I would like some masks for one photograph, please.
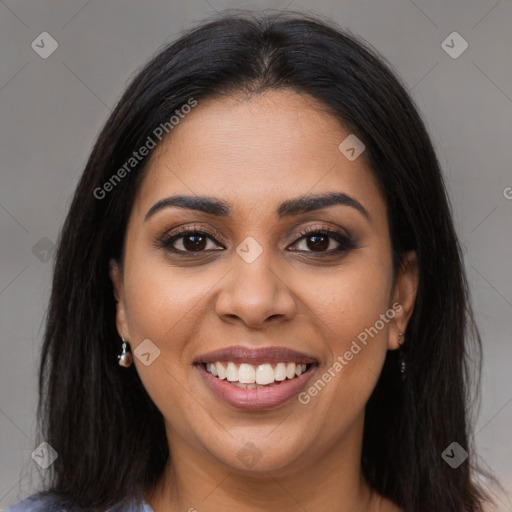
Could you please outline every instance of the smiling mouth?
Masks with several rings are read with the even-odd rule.
[[[312,364],[288,362],[266,363],[256,365],[248,363],[240,363],[229,361],[219,361],[210,363],[201,363],[204,369],[210,374],[220,380],[224,380],[234,386],[245,389],[267,388],[279,385],[286,381],[290,381],[296,379],[305,373],[311,368]]]
[[[278,346],[254,347],[243,345],[234,345],[209,352],[198,356],[193,363],[204,383],[215,396],[230,406],[246,411],[259,411],[277,408],[290,402],[304,387],[317,371],[319,366],[319,359],[312,354]]]

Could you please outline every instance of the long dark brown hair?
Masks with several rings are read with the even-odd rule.
[[[296,13],[266,14],[231,12],[195,28],[162,50],[136,75],[101,131],[80,180],[59,239],[40,369],[38,415],[42,440],[49,442],[59,455],[51,470],[46,491],[70,509],[103,511],[117,502],[141,498],[156,483],[169,457],[162,415],[149,397],[134,367],[123,369],[116,363],[121,344],[115,325],[115,300],[109,274],[109,259],[120,257],[133,198],[148,160],[144,157],[101,199],[96,191],[120,169],[155,130],[193,97],[198,102],[217,95],[252,94],[267,90],[290,89],[317,99],[364,143],[371,167],[387,203],[395,276],[405,251],[416,250],[419,264],[419,283],[415,307],[404,337],[408,379],[400,382],[395,351],[389,351],[380,379],[367,405],[361,465],[370,486],[409,512],[474,512],[482,510],[484,493],[475,482],[474,455],[471,437],[470,400],[477,388],[480,365],[480,338],[472,314],[462,259],[442,174],[427,131],[408,93],[383,59],[366,44],[327,21]],[[455,470],[442,458],[442,453],[454,440],[468,452],[470,457]]]

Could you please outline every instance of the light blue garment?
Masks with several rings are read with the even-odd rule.
[[[51,497],[40,493],[34,493],[25,499],[14,505],[6,509],[5,512],[67,512],[65,508],[59,504],[55,497]],[[137,506],[135,503],[125,506],[116,505],[107,510],[110,512],[154,512],[152,508],[145,502],[141,506]]]

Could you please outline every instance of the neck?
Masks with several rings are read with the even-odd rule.
[[[363,415],[350,430],[335,446],[329,445],[322,454],[319,447],[311,448],[311,453],[305,453],[301,458],[280,469],[241,472],[230,468],[208,454],[200,452],[168,428],[167,434],[171,456],[165,471],[156,487],[148,495],[147,502],[155,512],[193,511],[214,512],[221,510],[257,511],[278,510],[282,512],[295,512],[307,510],[329,510],[340,512],[359,510],[379,510],[380,503],[362,476],[360,465]]]

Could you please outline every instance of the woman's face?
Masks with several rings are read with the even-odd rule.
[[[154,151],[135,200],[128,223],[123,268],[113,265],[111,274],[116,290],[118,332],[130,343],[138,375],[165,419],[170,448],[175,457],[201,460],[204,465],[221,463],[238,471],[291,471],[330,457],[347,455],[346,446],[360,448],[365,406],[380,373],[388,349],[398,348],[398,331],[404,331],[412,310],[417,280],[413,258],[393,287],[391,249],[386,206],[363,153],[355,161],[350,139],[338,149],[349,133],[312,98],[287,91],[201,101]],[[326,206],[324,200],[311,198],[338,194],[338,201]],[[178,196],[189,198],[179,206],[166,199]],[[181,233],[185,228],[197,233]]]

